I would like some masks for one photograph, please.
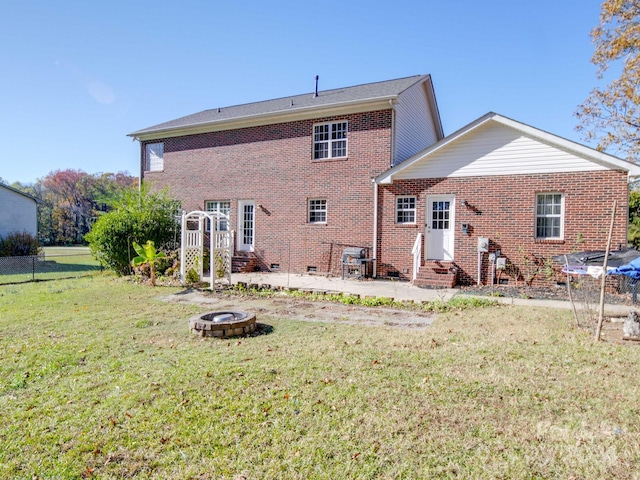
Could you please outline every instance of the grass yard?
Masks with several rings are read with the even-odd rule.
[[[311,322],[258,315],[258,321],[272,326],[270,333],[244,339],[202,339],[187,330],[188,317],[211,309],[159,300],[178,289],[152,288],[102,274],[77,279],[0,286],[0,479],[86,478],[303,479],[535,478],[582,479],[640,477],[640,347],[592,341],[592,335],[572,328],[571,312],[505,306],[445,312],[428,328],[408,329]],[[249,309],[251,300],[238,299],[239,304]]]
[[[8,264],[0,261],[0,285],[5,284],[27,282],[34,280],[48,280],[75,277],[94,274],[102,269],[98,261],[93,258],[88,247],[80,246],[73,247],[43,247],[45,259],[36,261],[29,257],[19,258]]]

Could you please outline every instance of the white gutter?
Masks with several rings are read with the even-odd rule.
[[[335,110],[358,108],[366,108],[374,108],[377,104],[381,110],[389,102],[393,102],[398,96],[394,94],[381,97],[376,97],[316,105],[311,105],[290,109],[283,109],[270,112],[233,117],[224,119],[201,122],[178,126],[140,130],[126,135],[137,140],[142,141],[159,138],[179,136],[221,130],[225,130],[247,126],[256,126],[271,123],[278,123],[300,119],[314,118],[318,116],[327,116]]]
[[[374,197],[373,220],[373,248],[372,252],[373,264],[373,268],[372,275],[375,279],[377,275],[377,241],[378,231],[377,227],[378,219],[378,183],[373,178],[372,180],[374,187]]]
[[[389,102],[392,111],[391,126],[391,138],[390,167],[393,167],[395,165],[396,155],[396,106],[397,100],[391,99]]]

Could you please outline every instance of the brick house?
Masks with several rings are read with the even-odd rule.
[[[429,284],[476,283],[489,281],[489,255],[499,251],[514,278],[531,276],[531,270],[549,256],[578,249],[604,249],[612,201],[619,200],[614,245],[626,243],[628,181],[640,175],[638,166],[492,113],[444,138],[431,78],[423,75],[230,107],[208,110],[131,133],[141,144],[141,178],[159,188],[167,187],[186,211],[205,210],[230,214],[230,224],[221,221],[215,228],[236,230],[235,257],[251,262],[263,271],[312,272],[340,275],[342,249],[362,246],[373,259],[372,274]],[[487,242],[483,252],[478,252],[479,241]]]
[[[436,285],[490,283],[500,274],[505,280],[543,282],[553,280],[550,257],[578,250],[605,250],[613,202],[618,200],[612,242],[613,248],[627,245],[628,183],[640,177],[640,168],[636,165],[496,114],[489,113],[377,177],[379,229],[377,235],[378,272],[382,275],[395,275],[414,278],[416,283]],[[415,245],[423,251],[414,268],[413,258],[408,255]],[[492,259],[496,252],[505,264],[496,270]]]
[[[170,193],[181,201],[183,210],[219,211],[230,215],[230,225],[222,224],[215,227],[236,230],[235,256],[241,258],[253,258],[261,270],[303,272],[340,273],[342,250],[347,247],[364,247],[371,256],[374,248],[374,187],[373,178],[444,137],[430,75],[417,76],[230,107],[208,110],[132,133],[141,143],[141,178],[158,188],[169,187]]]

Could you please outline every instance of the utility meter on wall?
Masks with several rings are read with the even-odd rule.
[[[486,237],[478,237],[478,252],[488,252],[489,250],[489,239]]]

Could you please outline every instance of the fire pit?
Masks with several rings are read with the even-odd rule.
[[[195,315],[189,319],[189,327],[192,332],[203,336],[211,336],[221,338],[225,338],[245,335],[256,331],[256,315],[246,312],[240,312],[222,311]]]

